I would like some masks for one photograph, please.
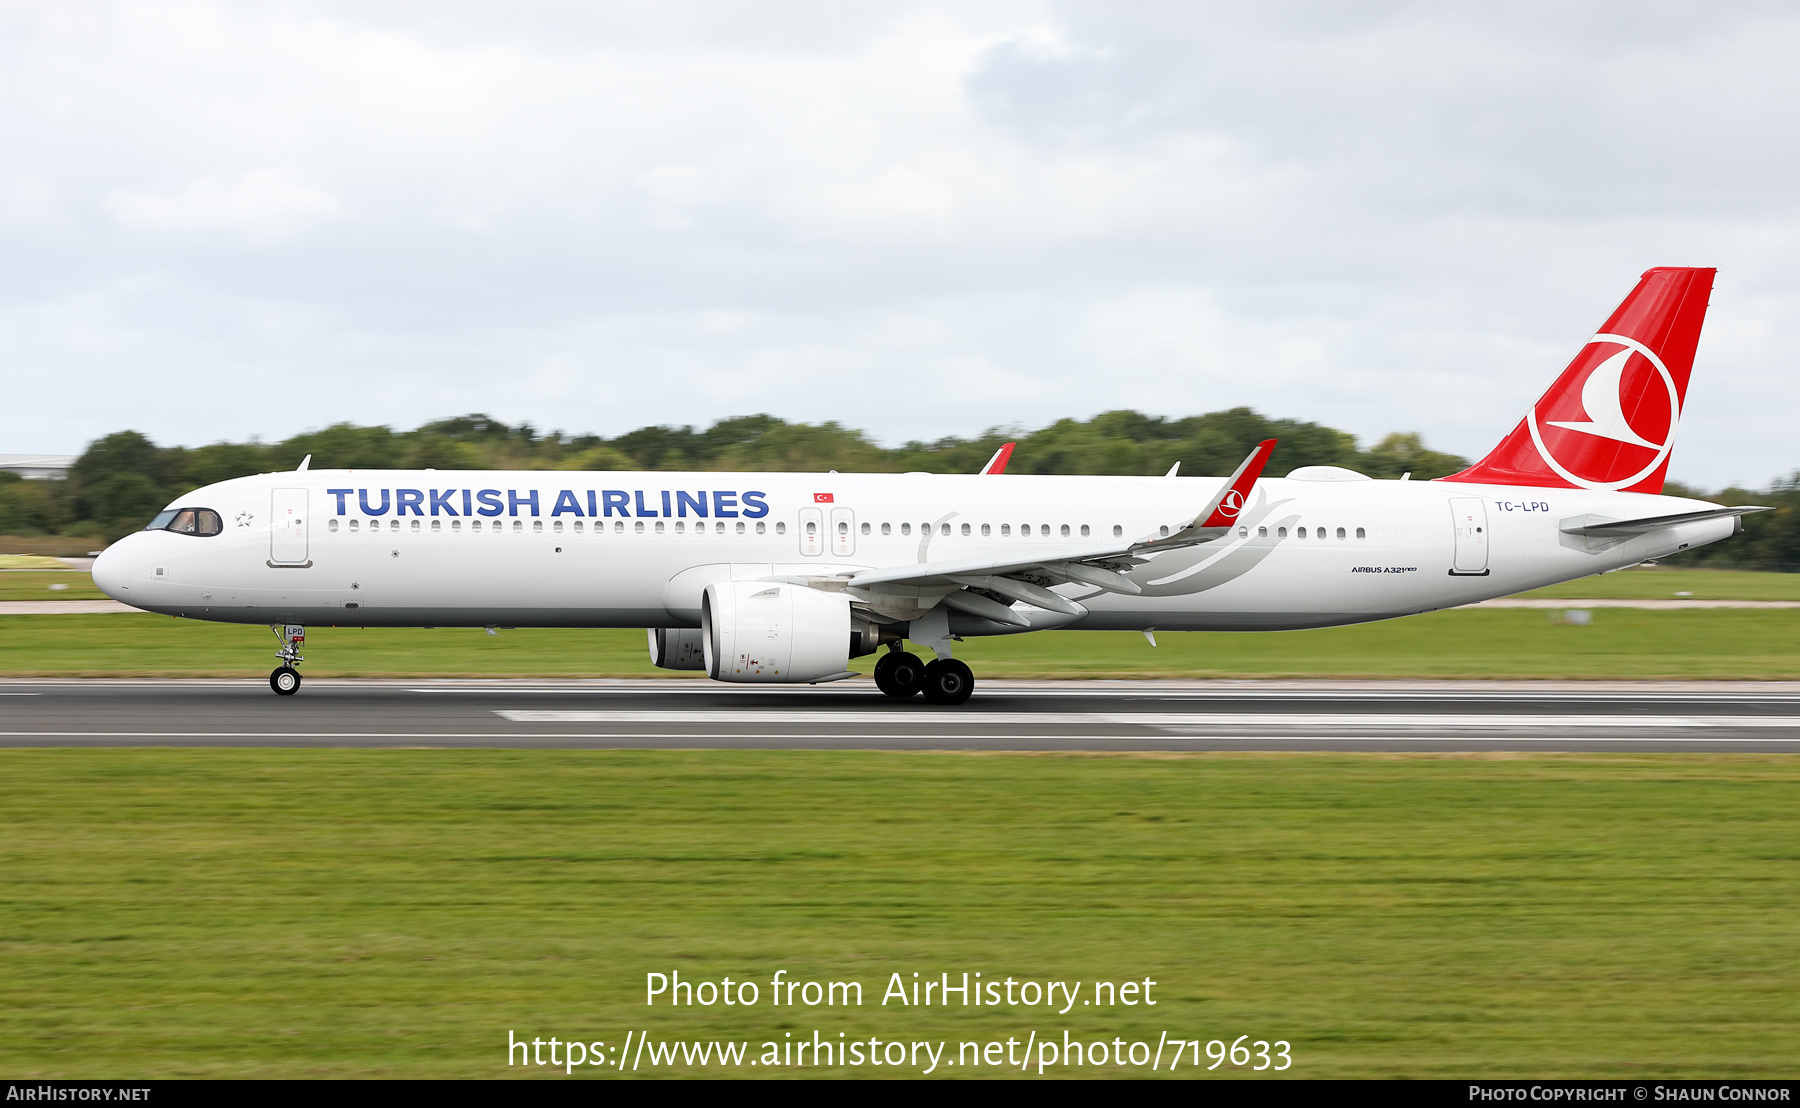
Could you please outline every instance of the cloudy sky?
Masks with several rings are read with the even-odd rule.
[[[1419,429],[1435,447],[1478,456],[1498,440],[1649,265],[1697,264],[1721,269],[1671,475],[1701,485],[1763,481],[1800,465],[1791,335],[1799,334],[1800,8],[1778,3],[1046,3],[530,2],[0,2],[0,452],[78,452],[93,436],[132,426],[167,444],[274,437],[342,420],[407,426],[465,411],[600,434],[756,412],[858,425],[888,443],[1130,407],[1175,416],[1239,405],[1340,426],[1365,438]]]

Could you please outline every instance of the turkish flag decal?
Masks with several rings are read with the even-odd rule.
[[[814,503],[834,503],[834,494],[830,493],[814,493]]]

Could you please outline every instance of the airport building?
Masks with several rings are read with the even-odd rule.
[[[53,479],[65,477],[77,460],[77,456],[36,454],[0,454],[0,471],[10,472],[27,479]]]

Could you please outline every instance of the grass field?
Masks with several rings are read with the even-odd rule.
[[[86,571],[56,570],[37,571],[13,570],[0,573],[0,600],[49,600],[106,599],[106,595],[95,586],[90,575]],[[64,586],[58,590],[55,585]]]
[[[1566,599],[1583,598],[1652,599],[1675,599],[1685,593],[1696,599],[1800,601],[1800,574],[1723,570],[1658,569],[1636,569],[1586,578],[1520,594],[1525,597]]]
[[[1409,676],[1511,678],[1800,679],[1800,613],[1781,610],[1598,610],[1590,626],[1553,625],[1542,610],[1456,610],[1355,627],[1273,633],[1159,633],[1157,648],[1130,632],[1059,632],[967,641],[956,651],[980,676],[999,677]],[[679,676],[650,667],[641,630],[515,630],[488,637],[478,629],[386,630],[310,628],[304,670],[310,676],[518,675],[523,676]],[[266,628],[202,623],[149,615],[0,616],[0,675],[265,675],[274,665],[275,641]],[[866,673],[873,656],[851,663]]]
[[[827,1037],[975,1040],[1053,1036],[1289,1040],[1297,1076],[1789,1076],[1800,1051],[1800,805],[1800,761],[1760,756],[976,756],[851,753],[162,750],[0,751],[9,800],[0,853],[0,1069],[12,1078],[126,1076],[506,1076],[506,1033],[620,1043],[629,1028],[659,1039]],[[1090,981],[1154,978],[1156,1008],[881,1008],[889,973]],[[762,981],[759,1007],[645,1008],[645,973]],[[766,983],[778,968],[799,979],[861,981],[864,1007],[773,1008]]]

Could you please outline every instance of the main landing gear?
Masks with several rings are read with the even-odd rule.
[[[270,674],[269,682],[273,691],[279,695],[290,696],[299,691],[302,681],[301,675],[296,667],[304,658],[298,653],[298,644],[304,641],[305,636],[304,627],[299,625],[271,625],[271,630],[283,645],[277,656],[282,659],[283,664]]]
[[[899,699],[907,699],[922,692],[926,700],[934,704],[959,705],[970,699],[974,683],[973,673],[966,664],[948,657],[939,658],[928,664],[923,663],[917,656],[903,651],[898,643],[893,643],[890,652],[877,662],[872,674],[877,686],[886,695]]]

